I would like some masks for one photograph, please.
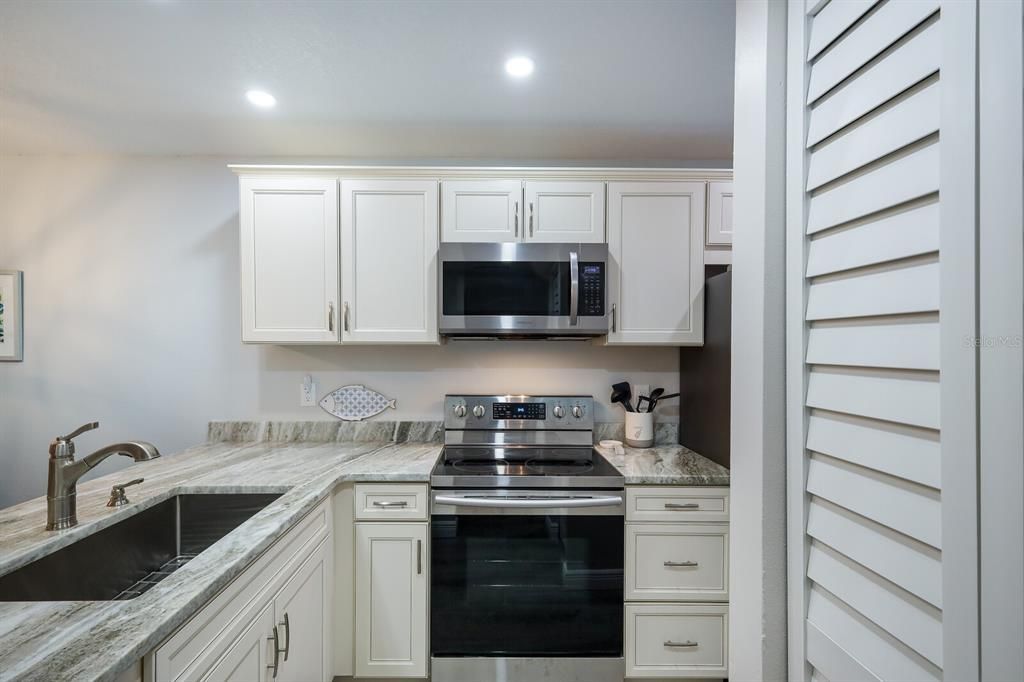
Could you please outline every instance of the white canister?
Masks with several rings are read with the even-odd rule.
[[[647,448],[652,446],[654,442],[654,413],[646,412],[639,413],[635,412],[625,412],[625,442],[627,446],[638,448]]]

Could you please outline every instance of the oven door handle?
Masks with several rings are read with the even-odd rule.
[[[578,326],[579,296],[579,275],[578,252],[574,250],[569,252],[570,260],[570,318],[569,322],[570,326]]]
[[[522,499],[503,497],[488,497],[484,496],[470,497],[462,497],[437,495],[433,498],[436,503],[454,506],[501,508],[515,508],[548,509],[619,506],[623,503],[623,498],[619,496],[595,497],[561,497]]]

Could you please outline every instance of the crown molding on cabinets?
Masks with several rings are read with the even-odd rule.
[[[617,181],[641,181],[645,180],[664,181],[711,181],[732,179],[732,169],[672,168],[559,167],[533,167],[445,166],[311,165],[229,164],[228,168],[239,176],[253,175],[354,177],[365,178],[378,177],[412,179],[419,178],[445,179],[468,178],[477,179],[500,178],[525,179],[549,179]]]

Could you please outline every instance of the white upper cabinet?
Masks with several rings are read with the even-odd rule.
[[[524,185],[526,216],[524,236],[525,241],[541,242],[590,243],[605,243],[605,186],[603,182],[533,181],[526,181]]]
[[[732,245],[733,227],[733,182],[708,182],[708,195],[707,244],[711,246],[719,245],[728,246]]]
[[[522,184],[520,180],[459,180],[442,182],[442,242],[517,242],[523,233]]]
[[[244,342],[297,343],[327,343],[339,341],[335,320],[338,292],[338,247],[337,180],[332,177],[243,177],[240,181],[241,290],[242,296],[242,337]]]
[[[340,311],[343,343],[438,343],[437,312],[438,186],[437,180],[373,180],[345,180],[341,181],[342,303]]]
[[[446,180],[442,184],[442,242],[554,242],[603,243],[605,239],[605,186],[603,182],[586,181],[504,180]]]
[[[703,341],[703,304],[705,201],[705,182],[614,182],[609,184],[609,283],[612,326],[608,336],[608,344],[659,345],[701,345]]]

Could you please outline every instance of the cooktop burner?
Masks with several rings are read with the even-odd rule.
[[[504,475],[508,473],[510,467],[510,463],[505,461],[464,459],[466,460],[456,460],[450,463],[450,467],[456,470],[476,475]]]
[[[525,466],[532,474],[549,475],[577,475],[589,472],[594,469],[594,465],[592,461],[564,461],[528,460]]]

